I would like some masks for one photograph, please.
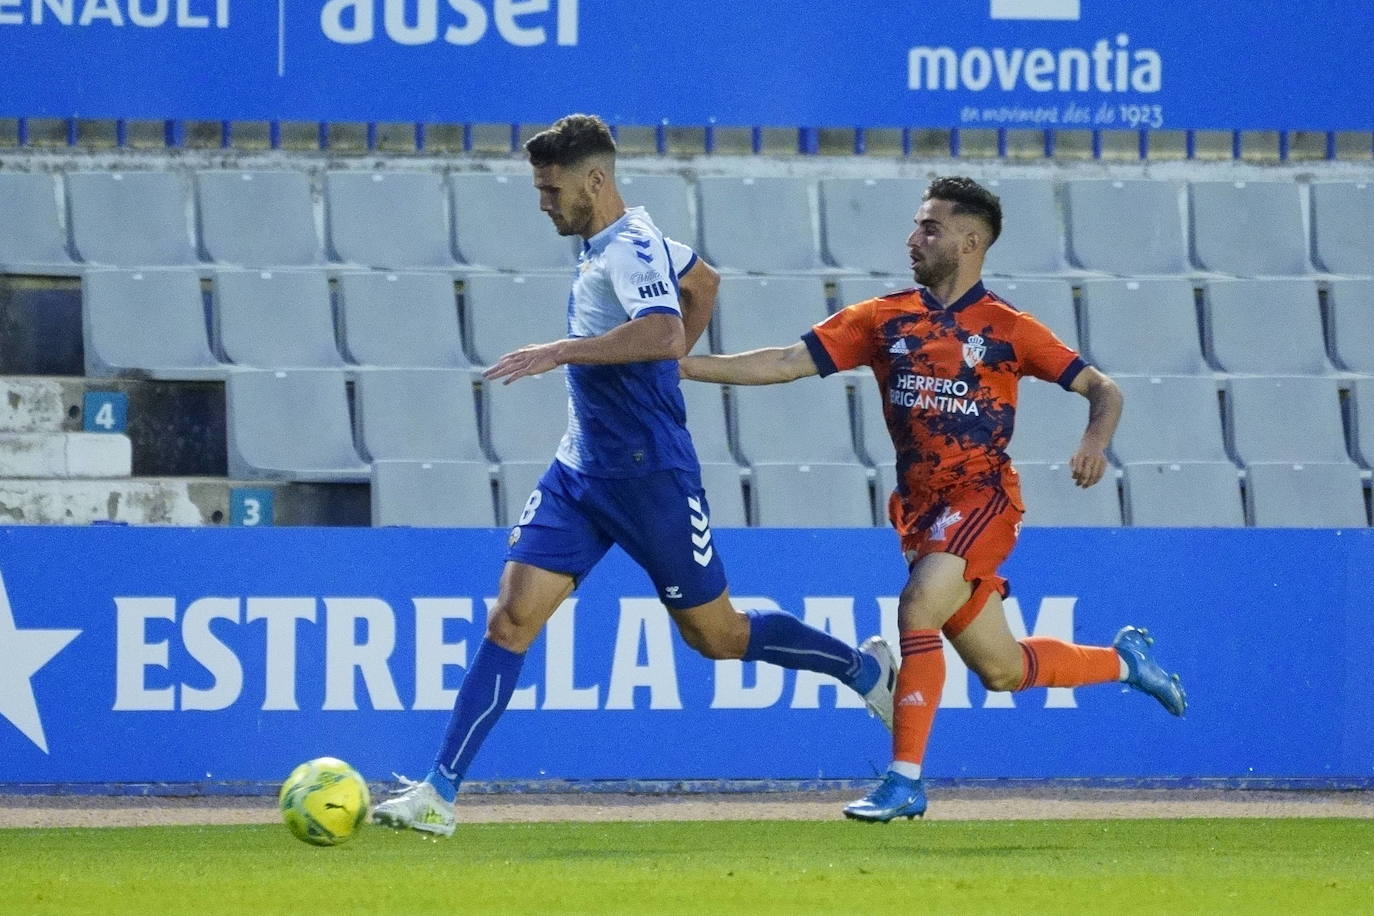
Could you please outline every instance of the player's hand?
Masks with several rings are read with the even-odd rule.
[[[1104,475],[1108,465],[1106,457],[1102,449],[1085,446],[1079,449],[1071,458],[1069,464],[1072,477],[1078,487],[1087,488],[1097,483]]]
[[[561,341],[529,345],[506,354],[501,357],[491,366],[483,372],[484,379],[490,380],[503,379],[503,384],[508,384],[520,378],[541,374],[557,368],[561,363],[557,354]]]

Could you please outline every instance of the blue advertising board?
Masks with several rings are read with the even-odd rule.
[[[1369,59],[1374,56],[1374,7],[1365,0],[1262,0],[1241,4],[1210,0],[871,0],[865,3],[776,0],[767,4],[709,0],[687,5],[603,0],[101,0],[0,0],[0,47],[8,64],[0,95],[0,116],[448,122],[546,122],[573,110],[593,111],[621,124],[1102,128],[1371,130]]]
[[[499,530],[43,528],[0,527],[0,784],[233,783],[278,781],[299,760],[326,754],[344,757],[372,777],[426,770],[483,627],[506,537]],[[1148,698],[1113,685],[997,694],[985,692],[952,653],[926,769],[935,778],[1096,778],[1369,779],[1374,776],[1374,694],[1367,686],[1374,532],[1028,529],[1008,569],[1015,593],[1007,612],[1013,631],[1105,644],[1124,622],[1148,626],[1164,663],[1182,673],[1192,702],[1187,718],[1175,720]],[[825,678],[764,665],[706,661],[682,644],[641,570],[614,551],[563,607],[527,657],[516,698],[469,773],[474,780],[855,779],[869,776],[889,761],[889,736],[848,691]],[[892,533],[880,530],[720,530],[717,534],[739,607],[783,608],[852,642],[878,630],[895,640],[895,598],[905,577]]]

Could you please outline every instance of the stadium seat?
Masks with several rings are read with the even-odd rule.
[[[1067,463],[1027,462],[1016,464],[1025,506],[1024,525],[1034,527],[1119,527],[1123,522],[1116,480],[1110,468],[1102,480],[1092,487],[1084,489],[1074,483]]]
[[[835,287],[834,310],[837,311],[849,305],[911,288],[916,284],[908,272],[906,276],[888,278],[849,276],[836,278]]]
[[[873,527],[873,519],[867,470],[857,463],[824,463],[806,464],[758,463],[753,465],[751,489],[754,507],[755,525],[770,527]]]
[[[920,205],[925,183],[914,179],[896,178],[830,178],[819,181],[822,222],[822,237],[827,260],[838,267],[867,273],[909,276],[911,272],[909,256],[905,241],[914,228],[913,217]]]
[[[1350,388],[1352,413],[1352,441],[1357,458],[1364,467],[1374,469],[1374,378],[1364,377],[1353,380]]]
[[[989,285],[990,290],[1005,299],[1018,310],[1029,313],[1052,330],[1061,341],[1074,350],[1080,350],[1079,335],[1072,288],[1067,281],[1056,279],[1009,279],[991,281]]]
[[[211,350],[206,309],[199,276],[191,270],[150,270],[144,271],[96,270],[88,272],[82,280],[84,357],[86,375],[93,377],[145,377],[180,380],[222,380],[229,369],[218,361]]]
[[[1203,357],[1194,289],[1188,280],[1163,278],[1134,280],[1086,280],[1082,282],[1080,304],[1086,354],[1092,363],[1109,373],[1147,374],[1212,374]]]
[[[718,384],[683,381],[680,385],[686,407],[687,427],[692,437],[699,459],[704,463],[735,463],[735,458],[730,444],[728,419],[725,405],[723,388]]]
[[[1060,275],[1078,273],[1064,260],[1064,227],[1056,201],[1054,183],[1049,179],[1027,178],[1023,179],[990,179],[983,183],[1000,198],[1004,217],[1002,234],[988,251],[985,267],[985,274],[1000,276]]]
[[[1214,362],[1222,371],[1241,374],[1328,375],[1332,368],[1327,356],[1317,288],[1312,280],[1290,278],[1263,280],[1212,280],[1205,285],[1204,323]]]
[[[1067,181],[1064,186],[1069,230],[1069,251],[1074,264],[1086,269],[1127,276],[1181,275],[1191,273],[1183,231],[1183,221],[1179,189],[1173,182],[1147,179],[1134,180],[1083,179]]]
[[[310,177],[303,171],[286,170],[266,171],[208,170],[195,173],[201,243],[207,259],[221,264],[266,268],[298,266],[322,266],[325,261],[316,224]]]
[[[709,521],[712,528],[735,527],[744,527],[748,524],[745,498],[740,467],[734,463],[710,462],[702,461],[701,466],[701,476],[709,507]]]
[[[1350,371],[1374,375],[1374,279],[1331,279],[1327,287],[1327,301],[1331,349],[1342,368]]]
[[[824,285],[816,277],[754,277],[726,276],[721,279],[716,310],[713,316],[717,344],[725,354],[765,347],[787,346],[798,341],[802,334],[828,316]]]
[[[226,386],[228,474],[231,478],[361,482],[369,479],[369,466],[361,460],[354,445],[345,376],[343,370],[317,369],[313,370],[241,370],[230,374]]]
[[[1365,528],[1369,525],[1359,468],[1348,463],[1255,463],[1247,466],[1247,498],[1253,523],[1256,527]]]
[[[473,358],[478,365],[490,365],[503,355],[525,345],[565,338],[568,332],[567,304],[569,296],[568,277],[545,274],[472,274],[464,278],[463,299],[468,326],[467,337]]]
[[[895,456],[894,449],[883,411],[882,395],[878,390],[871,372],[865,372],[854,378],[854,403],[858,421],[860,448],[868,463],[876,468],[893,463]]]
[[[1088,403],[1086,399],[1055,384],[1025,377],[1019,384],[1014,433],[1008,451],[1018,465],[1023,462],[1062,463],[1075,453],[1086,425]]]
[[[5,217],[0,223],[0,273],[69,276],[79,274],[84,267],[74,261],[69,251],[66,232],[59,217],[58,184],[52,176],[40,173],[6,173],[0,173],[0,211]]]
[[[644,207],[657,228],[665,235],[685,244],[695,250],[699,243],[696,221],[690,205],[692,191],[686,179],[680,174],[631,175],[619,174],[618,186],[626,205]],[[679,270],[684,265],[675,265]]]
[[[429,268],[446,269],[457,267],[452,254],[452,236],[448,221],[445,191],[441,175],[431,172],[357,171],[331,171],[326,174],[325,187],[327,236],[334,259],[350,264],[383,269]]]
[[[858,463],[858,457],[854,450],[846,386],[835,379],[808,378],[786,384],[754,386],[735,386],[732,390],[737,427],[737,439],[742,458],[752,465],[763,462],[802,463]]]
[[[66,177],[70,229],[74,248],[80,259],[88,263],[126,267],[188,266],[199,263],[192,230],[191,199],[187,178],[180,173],[92,171],[88,172],[69,172]]]
[[[345,365],[337,347],[329,287],[324,272],[310,271],[224,270],[216,273],[214,280],[215,320],[218,350],[226,360],[237,365],[264,368],[333,368]]]
[[[1320,268],[1331,273],[1374,277],[1374,181],[1354,182],[1315,182],[1311,185],[1312,229],[1314,259]]]
[[[508,385],[498,382],[485,382],[482,386],[486,433],[490,454],[500,461],[502,524],[513,525],[537,481],[552,461],[567,426],[568,402],[565,373],[560,369],[540,376],[520,379]]]
[[[442,460],[486,462],[486,457],[481,446],[471,374],[465,370],[443,369],[373,369],[359,374],[356,386],[357,436],[364,456],[372,460]]]
[[[1190,184],[1191,233],[1194,259],[1203,270],[1247,277],[1302,276],[1311,274],[1299,187],[1295,181],[1195,181]]]
[[[1254,463],[1349,463],[1344,436],[1341,407],[1336,379],[1300,376],[1234,377],[1227,384],[1227,406],[1234,453],[1247,466]]]
[[[560,236],[548,216],[540,210],[538,193],[527,175],[472,173],[450,175],[449,182],[453,195],[454,228],[457,250],[464,263],[482,268],[519,271],[556,270],[565,278],[576,262],[576,240]]]
[[[875,519],[874,523],[876,527],[889,527],[891,523],[888,512],[889,500],[897,486],[895,461],[889,460],[875,465]]]
[[[1237,468],[1228,461],[1190,462],[1164,462],[1149,461],[1128,463],[1123,466],[1126,501],[1129,524],[1135,527],[1244,527],[1245,514]]]
[[[1111,452],[1117,463],[1158,462],[1227,462],[1220,404],[1216,383],[1211,377],[1191,376],[1121,376],[1113,376],[1124,397],[1124,411],[1111,445]]]
[[[405,273],[359,272],[343,274],[339,280],[339,312],[345,352],[353,362],[366,365],[418,368],[470,368],[470,363],[464,351],[460,328],[459,311],[453,276],[441,273]]]
[[[760,273],[815,272],[825,267],[819,256],[816,227],[810,190],[805,179],[790,177],[745,178],[720,176],[701,177],[697,183],[700,198],[699,219],[702,243],[701,252],[716,268]]]
[[[497,524],[492,496],[489,466],[485,461],[415,461],[385,460],[373,462],[371,470],[371,517],[373,526],[454,527],[491,527]]]

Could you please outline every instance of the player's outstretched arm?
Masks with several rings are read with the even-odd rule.
[[[680,371],[683,378],[699,381],[730,384],[757,385],[787,382],[818,373],[818,368],[806,345],[800,341],[788,347],[766,348],[729,355],[691,356],[679,360]]]
[[[690,352],[708,326],[716,301],[719,284],[719,273],[699,256],[685,275],[679,278],[679,301],[682,312],[686,343],[686,351]]]
[[[686,352],[683,322],[676,313],[656,312],[622,324],[605,334],[592,337],[570,338],[522,347],[501,357],[482,374],[488,380],[504,379],[505,385],[522,377],[541,374],[565,364],[615,364],[675,359],[681,358]]]
[[[1104,475],[1108,465],[1105,453],[1117,426],[1123,409],[1123,398],[1119,388],[1112,379],[1091,365],[1081,371],[1070,386],[1071,390],[1085,397],[1089,402],[1089,418],[1079,448],[1070,460],[1070,470],[1076,485],[1085,488],[1096,484]]]

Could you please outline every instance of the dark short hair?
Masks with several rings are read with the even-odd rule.
[[[938,177],[930,183],[923,196],[923,200],[935,199],[949,201],[954,205],[952,212],[958,215],[972,215],[985,222],[991,233],[990,246],[1000,236],[1002,225],[1002,211],[999,198],[971,178],[960,176]]]
[[[595,155],[616,155],[616,144],[607,124],[599,116],[584,114],[570,114],[558,120],[549,128],[530,138],[524,146],[531,164],[537,168],[552,166],[571,167]]]

